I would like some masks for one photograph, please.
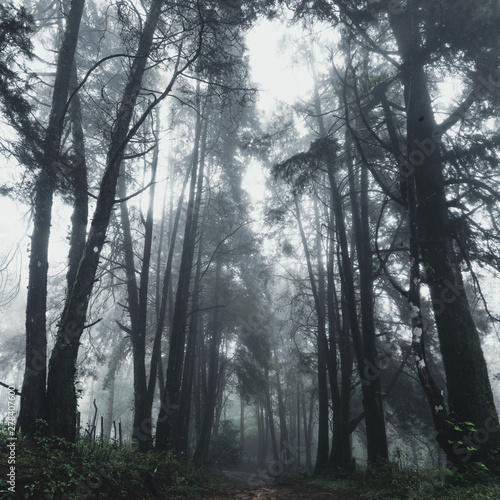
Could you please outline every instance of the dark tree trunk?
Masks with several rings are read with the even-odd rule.
[[[383,421],[380,417],[381,406],[378,400],[380,395],[371,387],[378,377],[370,377],[370,366],[364,354],[363,341],[359,324],[357,312],[353,270],[349,251],[341,199],[333,171],[333,164],[328,170],[330,182],[330,186],[337,227],[337,232],[339,240],[342,266],[346,295],[349,321],[357,365],[361,382],[365,418],[371,422],[367,423],[368,457],[369,464],[376,464],[388,458],[387,445],[385,437],[385,428]],[[377,435],[376,430],[384,434],[384,436]]]
[[[214,421],[214,413],[217,401],[219,376],[219,350],[221,342],[221,330],[222,328],[219,307],[214,307],[208,329],[211,335],[209,348],[208,369],[208,373],[206,391],[206,399],[204,408],[202,409],[203,413],[201,429],[193,456],[193,462],[197,465],[207,465],[212,428]],[[215,306],[217,306],[219,295],[221,264],[220,258],[216,258],[216,271],[214,301]]]
[[[146,368],[146,341],[148,302],[149,274],[152,251],[153,229],[153,220],[155,197],[156,174],[158,165],[159,145],[157,136],[151,168],[151,186],[149,190],[149,205],[144,226],[144,245],[140,277],[138,304],[137,334],[133,342],[134,354],[139,358],[135,366],[137,370],[134,387],[134,436],[138,441],[140,451],[146,451],[152,448],[152,409],[154,393],[154,386],[156,379],[156,373],[151,373],[149,382],[153,385],[153,389],[149,391],[147,383]],[[136,429],[141,429],[136,434]]]
[[[26,362],[22,390],[19,424],[24,434],[33,435],[36,420],[46,418],[46,354],[47,343],[46,332],[46,316],[48,253],[53,195],[56,183],[56,172],[61,166],[59,155],[63,124],[72,71],[67,69],[72,67],[85,0],[72,0],[71,6],[58,58],[52,101],[52,105],[43,146],[43,163],[35,185],[34,216],[30,258],[26,316]]]
[[[314,400],[313,396],[310,398],[309,405],[309,411],[307,414],[307,407],[304,393],[302,395],[303,419],[304,424],[305,446],[305,451],[306,461],[305,466],[308,471],[312,470],[312,424],[313,420]]]
[[[244,450],[245,442],[245,406],[246,404],[243,398],[240,397],[240,447],[243,451]]]
[[[277,354],[276,353],[276,349],[274,349],[274,360],[276,367],[276,378],[277,390],[278,408],[280,427],[280,456],[281,464],[283,468],[283,472],[287,471],[288,464],[290,464],[292,460],[291,447],[289,440],[288,428],[286,419],[285,404],[283,396],[283,392],[281,386],[281,380]]]
[[[352,348],[349,336],[348,312],[344,306],[344,311],[340,312],[335,289],[334,272],[334,266],[336,254],[335,233],[335,218],[332,210],[330,217],[330,234],[328,268],[328,297],[329,337],[330,351],[329,372],[333,409],[333,426],[332,447],[329,458],[329,465],[332,470],[350,471],[352,462],[352,450],[350,441],[349,418],[352,367],[353,363]],[[338,377],[339,371],[337,360],[337,344],[340,357],[340,390]],[[340,325],[339,317],[343,317],[343,325]]]
[[[257,400],[255,404],[256,415],[258,434],[258,442],[257,463],[260,469],[264,469],[266,464],[267,450],[267,428],[265,424],[264,413],[263,407]]]
[[[495,465],[488,453],[499,447],[498,416],[493,397],[479,336],[464,288],[461,271],[454,251],[450,234],[443,174],[443,160],[441,156],[439,131],[435,119],[425,71],[422,42],[415,18],[403,13],[391,16],[391,26],[396,39],[403,63],[402,71],[407,111],[407,156],[406,175],[414,179],[417,209],[416,216],[421,257],[425,270],[425,281],[430,291],[447,382],[450,418],[463,432],[457,437],[452,455],[447,458],[454,464],[461,464],[473,461],[479,461],[487,465]],[[471,422],[478,433],[487,434],[488,438],[483,442],[484,437],[479,438],[480,442],[470,441],[474,434],[466,428],[465,422]]]
[[[269,383],[268,383],[265,390],[265,411],[267,418],[267,422],[269,433],[270,433],[271,443],[273,453],[274,463],[279,464],[279,452],[277,444],[272,405],[270,389]],[[265,371],[265,379],[269,382],[269,370],[266,366]]]
[[[104,425],[104,438],[107,442],[111,440],[111,431],[113,423],[114,402],[115,390],[116,375],[118,370],[118,363],[113,366],[108,374],[109,380],[107,387],[108,395],[106,407],[106,413]]]
[[[81,103],[79,94],[77,91],[78,81],[76,64],[73,60],[70,87],[71,85],[72,96],[69,107],[69,118],[71,123],[73,147],[75,156],[75,160],[71,174],[73,189],[73,213],[71,219],[72,226],[70,240],[70,247],[68,259],[67,286],[70,291],[74,284],[78,268],[83,252],[85,245],[88,220],[88,194],[87,171],[86,157],[83,128],[82,124]]]
[[[163,375],[161,358],[162,352],[161,342],[167,316],[167,307],[172,298],[171,276],[173,260],[181,212],[184,201],[184,193],[192,170],[188,169],[186,173],[179,198],[175,216],[170,233],[169,249],[162,283],[160,302],[158,309],[156,328],[151,358],[150,375],[148,386],[148,397],[151,401],[154,395],[155,379],[158,376],[160,392],[160,400],[164,405],[165,399],[165,385]],[[170,408],[165,408],[164,417],[166,419],[170,412]],[[172,332],[172,326],[170,323],[168,330]],[[173,310],[173,305],[169,309],[171,313]],[[169,319],[173,314],[169,314]],[[173,202],[171,208],[173,207]]]
[[[318,441],[317,454],[315,468],[315,473],[318,474],[324,473],[328,465],[329,447],[329,425],[328,418],[329,408],[327,374],[328,348],[326,333],[325,289],[324,276],[324,267],[320,259],[318,263],[318,271],[317,284],[312,265],[310,254],[306,237],[301,220],[300,210],[297,198],[295,198],[295,213],[308,268],[309,278],[313,294],[317,317],[317,323],[318,327],[317,336],[318,380],[318,404],[319,408],[318,431]],[[321,254],[322,250],[317,240],[317,247],[318,254]]]
[[[68,291],[68,295],[58,331],[57,340],[50,359],[47,392],[47,401],[49,432],[72,442],[75,440],[77,402],[74,385],[74,381],[80,338],[83,332],[89,299],[93,286],[101,250],[103,246],[112,208],[115,202],[116,185],[125,148],[130,136],[129,128],[153,39],[163,3],[159,0],[153,0],[140,38],[137,56],[133,61],[130,76],[124,91],[112,137],[107,159],[107,167],[101,182],[101,186],[88,238],[72,290]],[[165,92],[166,96],[173,84],[172,80]],[[142,121],[134,126],[134,131]]]
[[[350,434],[348,430],[348,421],[350,398],[350,386],[352,363],[352,355],[349,344],[347,350],[345,340],[347,336],[340,328],[338,307],[334,307],[336,303],[334,273],[335,223],[334,199],[330,193],[331,202],[330,211],[330,227],[329,232],[330,236],[327,271],[327,292],[329,339],[329,348],[327,358],[328,372],[333,409],[333,421],[332,448],[328,459],[329,465],[335,469],[349,470],[352,460],[350,441]],[[314,103],[320,135],[323,139],[327,137],[327,132],[324,123],[314,57],[311,57],[310,65],[314,82]],[[336,347],[337,338],[340,346],[341,378],[341,390],[339,393],[338,378],[337,353]],[[327,345],[326,332],[324,343]],[[318,219],[315,225],[319,226]],[[346,393],[345,387],[349,387]]]
[[[198,112],[192,160],[192,172],[182,253],[181,260],[170,341],[166,380],[165,399],[162,403],[158,420],[155,448],[165,452],[172,444],[172,437],[178,432],[177,428],[185,350],[186,330],[186,322],[188,314],[189,297],[191,277],[195,249],[204,173],[204,151],[199,152],[203,141],[202,133],[206,142],[206,133],[207,121],[202,119],[202,115],[206,110],[205,106],[202,113],[198,100]]]
[[[368,197],[368,174],[366,169],[361,169],[360,200],[359,204],[353,168],[352,159],[348,154],[349,183],[354,233],[359,263],[361,327],[364,363],[362,376],[363,392],[363,404],[365,415],[368,460],[372,465],[380,461],[387,461],[389,457],[382,400],[382,390],[378,367],[379,356],[376,345],[374,314],[374,305],[372,271],[373,271],[372,252],[370,241]],[[350,149],[351,141],[346,140],[347,148]],[[366,372],[372,375],[366,378]]]
[[[202,228],[200,239],[196,264],[195,281],[192,298],[192,311],[190,319],[188,337],[186,351],[186,361],[184,367],[179,413],[179,427],[176,437],[174,435],[173,448],[179,452],[187,454],[188,450],[189,436],[189,425],[191,413],[192,389],[195,375],[196,363],[196,354],[198,333],[199,315],[198,309],[199,305],[200,283],[203,245],[203,230]]]

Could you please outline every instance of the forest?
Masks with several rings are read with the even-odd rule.
[[[53,499],[119,498],[406,499],[500,499],[500,349],[500,171],[500,5],[499,1],[439,0],[18,0],[0,3],[0,441],[0,498]]]

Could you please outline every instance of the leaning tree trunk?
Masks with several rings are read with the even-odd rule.
[[[22,390],[19,424],[23,432],[28,435],[33,434],[36,420],[46,417],[45,405],[46,393],[46,350],[47,346],[46,329],[46,315],[48,254],[51,220],[52,203],[56,182],[56,172],[61,166],[59,155],[67,99],[72,71],[67,70],[72,67],[78,39],[78,36],[85,0],[72,0],[71,6],[58,58],[52,101],[52,105],[43,145],[43,163],[35,187],[33,232],[31,240],[31,247],[26,315],[26,362]]]
[[[72,167],[71,177],[73,192],[73,212],[71,218],[71,223],[70,248],[68,258],[67,287],[70,291],[74,284],[80,260],[82,256],[85,245],[88,220],[88,193],[87,170],[86,156],[80,96],[77,90],[78,84],[78,80],[76,62],[73,61],[70,86],[71,85],[72,96],[69,107],[69,117],[71,124],[73,147],[75,155],[75,161]]]
[[[115,203],[116,186],[124,151],[132,133],[137,130],[144,120],[146,115],[135,125],[132,132],[129,129],[150,51],[153,43],[153,37],[161,11],[162,0],[153,0],[139,42],[138,51],[133,61],[129,79],[125,87],[112,137],[107,159],[107,166],[103,177],[89,234],[73,287],[68,293],[57,336],[57,340],[50,359],[47,392],[47,400],[49,433],[74,442],[76,431],[76,416],[77,402],[74,385],[74,380],[80,340],[84,328],[89,298],[92,290],[99,261],[99,256],[104,243],[112,208]],[[164,96],[169,92],[173,84],[173,79],[166,90]]]

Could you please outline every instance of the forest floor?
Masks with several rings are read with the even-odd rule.
[[[282,482],[268,476],[259,476],[246,472],[223,471],[228,480],[227,484],[215,487],[205,493],[202,498],[214,500],[225,500],[229,499],[246,500],[298,500],[321,499],[352,500],[361,500],[363,497],[357,495],[352,492],[337,492],[301,482],[294,482],[290,481]]]

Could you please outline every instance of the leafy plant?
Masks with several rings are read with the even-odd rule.
[[[214,466],[220,468],[230,468],[236,464],[240,463],[242,459],[242,448],[240,447],[238,438],[239,432],[232,422],[229,420],[221,421],[218,433],[213,436],[211,440],[209,454],[209,463]]]

